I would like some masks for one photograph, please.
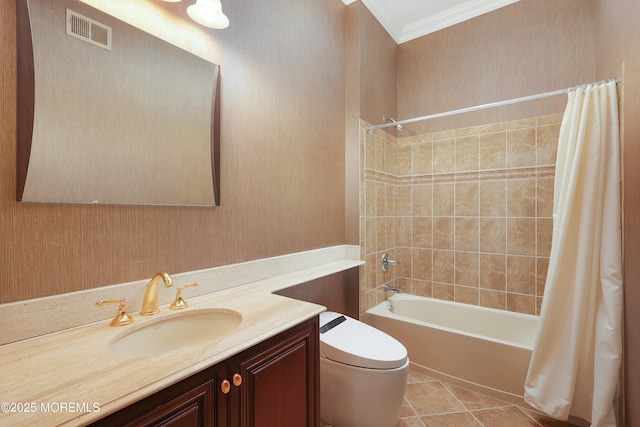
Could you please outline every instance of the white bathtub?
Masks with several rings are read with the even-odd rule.
[[[405,345],[414,368],[436,378],[517,404],[523,404],[524,383],[538,326],[538,316],[529,315],[410,295],[398,294],[362,314],[363,321],[393,336]]]

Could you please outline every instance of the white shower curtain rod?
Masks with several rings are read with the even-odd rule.
[[[374,125],[365,127],[365,131],[367,131],[389,127],[396,127],[400,125],[449,116],[464,113],[513,104],[528,101],[569,93],[571,91],[588,85],[586,84],[585,84],[569,88],[533,95],[507,100],[465,108],[419,117],[404,120],[394,121],[390,123],[385,123],[378,125]],[[592,83],[593,84],[603,84],[612,81],[619,82],[619,78],[614,78]]]

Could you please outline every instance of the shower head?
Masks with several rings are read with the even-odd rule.
[[[389,123],[387,122],[395,123],[396,121],[395,119],[388,117],[383,117],[383,123]],[[397,131],[397,132],[401,132],[403,130],[403,126],[400,124],[399,124],[395,126]]]

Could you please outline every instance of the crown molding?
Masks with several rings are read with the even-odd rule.
[[[404,26],[402,33],[399,37],[399,43],[401,43],[420,37],[457,24],[484,14],[512,4],[520,0],[471,0],[467,2],[438,14],[426,18]]]
[[[518,0],[470,0],[439,13],[413,22],[406,23],[402,22],[394,10],[392,4],[395,0],[362,0],[364,4],[385,29],[398,45],[403,43],[454,25],[517,2]],[[355,0],[342,0],[347,5]]]

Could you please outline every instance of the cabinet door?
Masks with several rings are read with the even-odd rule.
[[[237,373],[242,377],[242,385],[231,388],[229,405],[229,426],[254,427],[313,427],[319,425],[319,347],[318,317],[316,317],[229,359],[228,374],[232,376]]]
[[[188,391],[184,394],[165,403],[157,407],[150,412],[135,419],[125,424],[127,427],[140,426],[175,427],[213,427],[212,414],[211,408],[213,408],[213,389],[214,379]]]
[[[193,376],[96,422],[92,426],[112,426],[143,427],[151,426],[164,427],[217,427],[216,384],[218,376],[226,371],[226,363],[223,363]]]

